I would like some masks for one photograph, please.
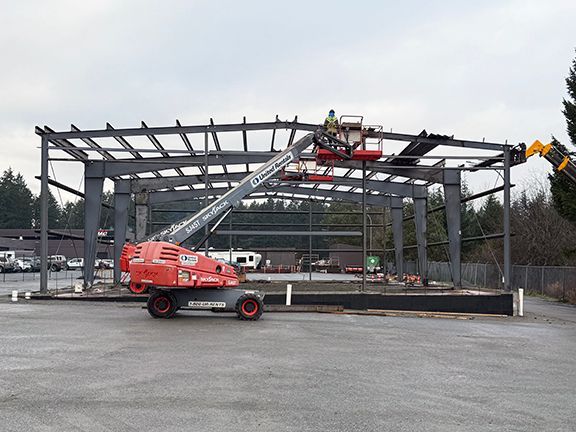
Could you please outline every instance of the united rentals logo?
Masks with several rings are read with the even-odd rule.
[[[293,160],[293,156],[292,152],[290,152],[279,160],[269,166],[265,167],[262,172],[259,173],[256,177],[252,179],[251,183],[253,187],[257,187],[261,182],[266,180],[276,173],[279,170]]]
[[[180,261],[184,264],[193,266],[197,264],[198,260],[198,257],[194,255],[180,255],[179,258]]]

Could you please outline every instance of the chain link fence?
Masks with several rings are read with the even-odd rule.
[[[576,305],[576,267],[558,266],[533,266],[513,265],[512,270],[511,285],[513,290],[523,288],[527,294],[547,296],[571,303]],[[499,290],[503,288],[502,268],[496,264],[478,263],[462,263],[462,282],[464,287],[470,287]],[[451,266],[446,262],[429,262],[429,280],[441,282],[450,283],[452,278]],[[415,268],[415,263],[408,263],[408,269]]]

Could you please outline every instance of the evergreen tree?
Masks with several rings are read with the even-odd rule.
[[[476,237],[481,235],[481,230],[477,216],[476,209],[471,201],[466,202],[461,204],[461,229],[462,239],[467,238]],[[462,242],[462,251],[463,257],[472,252],[477,245],[477,242]],[[464,178],[462,181],[461,193],[461,197],[464,198],[468,197],[472,194]]]
[[[64,228],[65,226],[66,220],[62,213],[62,209],[58,203],[56,199],[50,190],[48,192],[48,226],[50,229],[59,228]],[[40,196],[38,196],[33,198],[33,228],[40,228]]]
[[[485,235],[494,234],[502,232],[503,220],[503,206],[496,196],[492,194],[486,200],[483,204],[478,213],[478,222],[482,229],[482,230]]]
[[[26,184],[22,175],[19,173],[15,175],[12,169],[8,168],[3,174],[0,180],[0,228],[32,228],[33,206],[33,196]]]
[[[73,202],[71,201],[66,202],[62,211],[64,222],[68,224],[68,228],[73,229],[83,229],[84,225],[84,199],[79,199]]]
[[[332,230],[342,230],[357,231],[362,229],[357,225],[362,223],[361,206],[352,203],[336,202],[332,202],[326,212],[321,223],[330,224],[335,224],[342,225],[339,227],[331,227]],[[362,245],[362,241],[361,237],[352,237],[348,238],[336,237],[332,237],[328,239],[329,244],[345,244],[358,246]]]
[[[554,206],[558,213],[572,222],[576,224],[576,186],[573,182],[566,178],[562,172],[555,172],[549,176]],[[566,119],[567,127],[567,133],[573,146],[576,146],[576,58],[575,58],[570,69],[569,75],[566,79],[568,97],[563,100],[563,113]],[[570,153],[566,147],[562,145],[553,137],[553,144],[566,153]]]
[[[444,242],[448,240],[446,225],[446,215],[444,210],[440,211],[435,211],[428,214],[427,235],[428,243]],[[428,257],[430,261],[445,261],[449,259],[448,250],[448,246],[444,245],[443,246],[429,247],[428,252]],[[430,191],[428,198],[428,206],[429,210],[443,206],[445,204],[443,192],[441,188],[437,188],[437,189]]]

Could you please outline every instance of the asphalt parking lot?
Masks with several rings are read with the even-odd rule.
[[[4,297],[0,302],[0,415],[3,431],[385,431],[574,431],[576,415],[576,308],[529,299],[526,318],[454,320],[320,314],[268,313],[259,322],[242,322],[227,314],[180,312],[174,320],[154,320],[138,305],[54,301],[11,304]]]
[[[28,291],[38,291],[40,287],[40,272],[21,272],[19,273],[0,273],[0,295],[5,294],[9,294],[13,290],[17,290],[21,293]],[[79,270],[64,270],[59,272],[48,272],[49,279],[48,284],[50,290],[55,290],[72,287],[75,282],[82,274]]]

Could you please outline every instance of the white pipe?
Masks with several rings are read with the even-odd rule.
[[[18,300],[18,292],[17,290],[13,290],[12,293],[12,302],[17,302]]]
[[[291,305],[292,287],[292,285],[291,284],[287,284],[286,299],[286,305]]]
[[[518,305],[518,315],[522,317],[523,315],[524,317],[524,303],[523,305],[524,299],[524,290],[523,288],[519,288],[518,291],[518,298],[519,296]]]

